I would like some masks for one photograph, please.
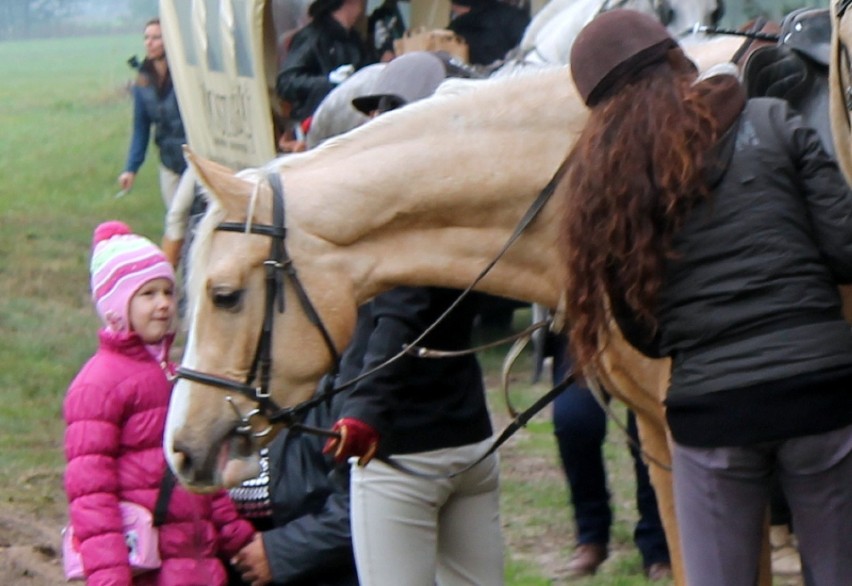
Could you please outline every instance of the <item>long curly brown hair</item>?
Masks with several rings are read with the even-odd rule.
[[[608,341],[609,295],[618,295],[645,329],[656,332],[655,309],[673,236],[682,224],[685,214],[699,198],[706,197],[709,191],[702,179],[706,153],[717,139],[717,123],[695,87],[695,68],[678,47],[668,53],[667,60],[649,67],[627,86],[593,106],[587,124],[567,158],[566,172],[556,191],[565,201],[560,242],[567,269],[566,297],[571,351],[577,373],[593,361]]]

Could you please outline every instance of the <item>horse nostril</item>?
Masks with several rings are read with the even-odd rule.
[[[172,464],[176,473],[183,477],[191,477],[193,465],[193,460],[190,454],[190,450],[184,446],[178,441],[173,442],[173,451]]]

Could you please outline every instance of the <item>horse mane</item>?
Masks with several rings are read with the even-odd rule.
[[[207,266],[210,259],[211,241],[218,225],[225,220],[226,211],[217,198],[206,196],[207,208],[201,220],[196,227],[188,255],[186,282],[187,308],[187,315],[191,315],[194,308],[193,300],[200,298],[203,286],[201,271],[193,271],[193,267]],[[235,174],[244,179],[255,182],[255,186],[250,195],[247,202],[247,220],[253,217],[259,191],[260,182],[265,174],[266,167],[259,168],[247,168]],[[202,185],[203,192],[207,194],[207,187]]]

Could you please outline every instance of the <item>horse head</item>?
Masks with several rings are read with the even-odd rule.
[[[190,259],[189,298],[189,334],[166,425],[165,448],[168,462],[182,483],[199,491],[221,485],[232,486],[259,473],[257,452],[295,412],[286,409],[311,397],[321,376],[333,366],[341,340],[352,334],[356,311],[351,295],[336,294],[346,290],[345,282],[337,281],[334,268],[311,263],[296,273],[304,249],[322,249],[324,245],[302,231],[289,216],[285,220],[284,197],[271,188],[269,177],[277,178],[278,171],[272,167],[268,176],[253,170],[239,176],[221,166],[189,154],[190,162],[209,194],[210,208],[197,230]],[[322,316],[334,313],[333,328],[328,330]]]

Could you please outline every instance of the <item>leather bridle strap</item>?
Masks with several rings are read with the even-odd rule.
[[[269,258],[264,262],[266,293],[263,322],[254,358],[244,383],[215,375],[205,373],[181,366],[177,370],[178,376],[190,381],[238,393],[257,403],[261,410],[257,413],[253,412],[243,419],[245,425],[253,415],[261,414],[271,423],[294,424],[302,412],[310,408],[310,404],[304,403],[294,408],[281,408],[272,400],[269,388],[272,360],[272,339],[275,310],[282,314],[286,308],[283,279],[288,277],[295,291],[300,305],[311,323],[319,330],[332,358],[331,374],[336,374],[339,368],[340,356],[326,327],[306,292],[286,248],[286,223],[283,188],[279,174],[273,171],[266,176],[272,191],[272,225],[249,222],[222,222],[217,226],[217,230],[266,236],[271,238]]]

